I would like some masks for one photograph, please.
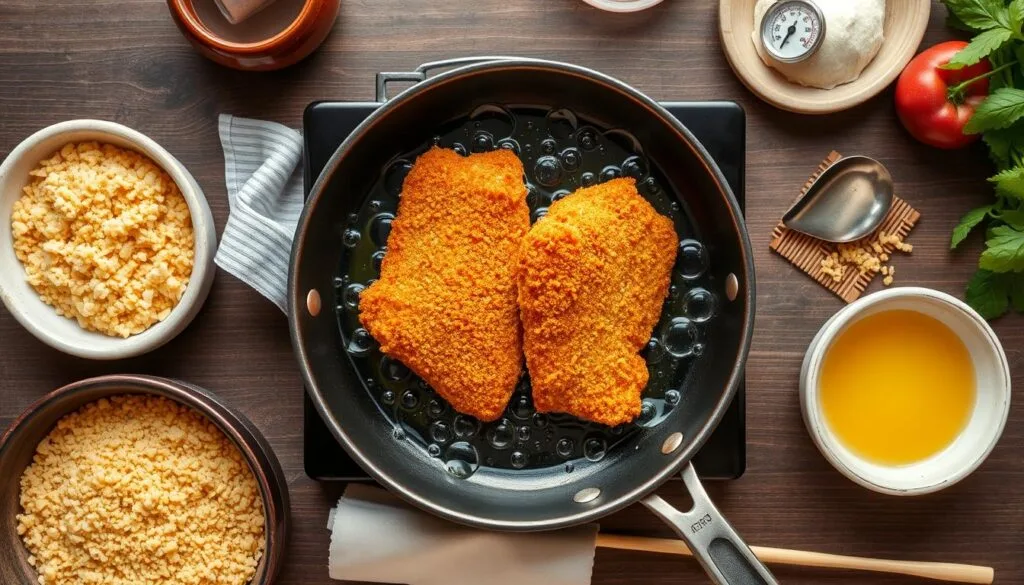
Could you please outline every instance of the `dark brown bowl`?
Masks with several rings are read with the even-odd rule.
[[[180,30],[198,51],[208,58],[222,65],[240,70],[265,71],[280,69],[291,65],[305,58],[318,48],[332,29],[340,8],[340,0],[306,0],[304,6],[297,17],[287,28],[267,39],[251,43],[238,43],[221,38],[203,23],[193,6],[192,0],[167,0],[172,17]]]
[[[105,397],[127,394],[151,394],[165,397],[191,407],[211,420],[234,443],[248,463],[257,481],[263,501],[265,520],[265,547],[263,556],[250,585],[269,585],[274,581],[282,563],[289,526],[289,499],[286,480],[280,465],[269,444],[255,426],[242,415],[225,405],[208,391],[184,382],[145,375],[109,375],[78,381],[51,392],[32,405],[16,419],[0,438],[0,584],[37,583],[37,574],[27,561],[27,552],[16,532],[16,516],[19,512],[20,477],[31,461],[38,444],[62,417],[75,411],[86,404]]]

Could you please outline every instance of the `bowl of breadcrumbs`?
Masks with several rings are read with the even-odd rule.
[[[0,582],[48,585],[267,585],[273,581],[282,562],[288,525],[287,481],[269,445],[254,426],[204,390],[181,382],[148,376],[118,375],[83,380],[54,391],[29,408],[0,439],[0,553]]]
[[[0,167],[0,298],[16,319],[40,340],[69,354],[96,359],[117,359],[143,354],[169,341],[189,324],[205,300],[212,283],[216,233],[207,200],[192,176],[173,156],[145,135],[116,123],[93,120],[75,120],[44,128],[16,146]]]

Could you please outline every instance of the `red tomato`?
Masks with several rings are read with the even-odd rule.
[[[962,148],[978,139],[978,135],[964,134],[963,128],[988,93],[989,83],[987,78],[979,79],[955,92],[957,84],[983,75],[991,71],[991,64],[985,59],[974,65],[955,70],[939,68],[969,43],[961,41],[950,41],[935,45],[915,57],[902,72],[897,83],[895,96],[896,108],[899,118],[910,134],[923,143],[946,149]]]

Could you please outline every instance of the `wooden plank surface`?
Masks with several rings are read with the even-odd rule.
[[[895,257],[898,284],[928,286],[959,295],[974,267],[981,242],[973,238],[960,253],[948,253],[949,231],[963,212],[990,197],[984,149],[942,153],[914,142],[896,122],[891,89],[861,107],[832,116],[811,118],[778,111],[757,100],[733,76],[717,42],[717,4],[708,0],[670,0],[644,14],[613,15],[592,10],[577,0],[486,0],[439,2],[424,0],[344,0],[335,30],[319,53],[292,69],[263,75],[225,70],[194,53],[172,23],[161,0],[0,0],[0,157],[27,135],[46,125],[71,118],[96,117],[122,122],[151,136],[187,165],[207,192],[218,226],[223,227],[228,209],[215,119],[219,112],[270,119],[297,126],[305,104],[318,99],[370,100],[376,71],[410,69],[424,61],[477,54],[514,54],[570,61],[617,76],[660,100],[727,99],[741,103],[748,113],[747,205],[758,273],[758,321],[748,371],[748,471],[742,479],[708,489],[739,530],[754,544],[869,556],[995,565],[998,583],[1024,584],[1024,406],[1016,400],[1004,437],[984,467],[961,484],[936,495],[905,500],[867,492],[844,479],[817,453],[802,424],[797,401],[797,377],[802,354],[817,329],[842,302],[767,249],[771,231],[809,173],[832,150],[875,157],[889,166],[900,194],[923,214],[911,238],[914,255]],[[168,346],[145,357],[117,363],[95,363],[67,357],[39,343],[0,309],[0,427],[47,390],[83,377],[112,372],[140,372],[180,377],[212,389],[246,413],[269,437],[289,477],[295,526],[280,584],[327,584],[325,513],[340,489],[311,482],[301,470],[302,389],[290,348],[286,320],[272,304],[221,271],[206,306],[192,326]],[[595,584],[645,583],[662,585],[706,582],[693,560],[603,550],[596,555]],[[791,584],[913,584],[914,579],[780,567],[777,577]],[[606,520],[606,531],[668,537],[670,531],[638,506]],[[1024,384],[1024,320],[1010,316],[995,323],[1010,358],[1015,383]],[[924,46],[952,37],[943,25],[944,9],[936,3]],[[681,506],[686,500],[671,484],[660,492]]]

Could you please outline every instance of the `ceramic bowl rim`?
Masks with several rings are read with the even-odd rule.
[[[207,297],[214,276],[213,257],[216,246],[216,231],[208,201],[195,179],[177,159],[155,141],[142,133],[116,122],[91,119],[75,119],[57,123],[38,130],[20,142],[0,164],[0,188],[22,180],[9,174],[39,144],[75,133],[113,136],[131,144],[132,149],[148,157],[173,179],[188,206],[193,229],[193,265],[188,285],[182,297],[163,321],[155,323],[141,333],[125,338],[102,335],[110,341],[102,346],[70,342],[56,335],[48,324],[65,317],[58,316],[52,306],[44,305],[53,314],[32,318],[37,311],[16,299],[13,289],[15,279],[24,279],[24,271],[0,275],[0,299],[15,319],[39,340],[60,351],[78,357],[101,360],[121,359],[140,355],[156,349],[172,339],[189,324]],[[11,241],[4,241],[0,246],[12,246]],[[0,221],[9,222],[11,218],[3,217]],[[102,138],[91,138],[97,141],[103,143]]]
[[[935,492],[956,484],[974,472],[988,457],[1001,437],[1009,416],[1012,380],[1005,352],[997,336],[985,319],[964,302],[944,292],[922,287],[898,287],[870,294],[842,308],[826,321],[808,347],[802,367],[800,379],[800,404],[806,428],[819,451],[840,473],[861,486],[880,493],[901,496],[922,495]],[[817,382],[824,356],[834,340],[847,326],[858,320],[868,308],[900,298],[923,298],[943,303],[967,323],[971,324],[981,334],[1000,367],[996,374],[998,387],[993,399],[997,401],[998,423],[981,450],[977,451],[956,470],[939,481],[924,483],[910,487],[898,487],[866,477],[850,464],[866,462],[846,449],[839,449],[840,442],[830,430],[821,413]]]
[[[264,516],[264,548],[260,561],[266,563],[263,578],[258,581],[249,581],[247,585],[268,585],[274,581],[281,567],[290,524],[289,514],[290,500],[287,481],[274,452],[258,428],[246,417],[209,390],[184,381],[156,376],[129,374],[110,374],[78,380],[49,391],[21,411],[0,436],[0,458],[3,458],[17,432],[48,408],[56,408],[60,401],[77,393],[104,386],[104,395],[76,407],[61,410],[57,420],[96,400],[130,394],[161,396],[194,410],[216,426],[240,452],[258,485]],[[275,489],[282,500],[278,501],[274,498]],[[263,453],[267,461],[260,461],[259,453]],[[19,540],[14,546],[24,546]]]

